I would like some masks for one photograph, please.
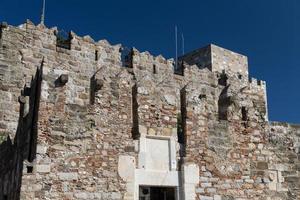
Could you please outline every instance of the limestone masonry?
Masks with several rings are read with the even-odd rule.
[[[146,52],[126,48],[121,45],[111,45],[105,40],[96,42],[88,36],[80,37],[73,33],[64,35],[55,28],[48,28],[41,24],[37,26],[29,21],[17,27],[2,23],[0,33],[0,200],[70,200],[74,199],[103,200],[246,200],[300,200],[300,125],[268,121],[266,82],[249,77],[247,57],[214,45],[209,45],[178,58],[178,66],[175,70],[173,58],[168,60],[160,56],[155,57]]]

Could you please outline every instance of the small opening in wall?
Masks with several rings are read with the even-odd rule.
[[[240,74],[238,74],[238,78],[241,80],[242,79],[242,75]]]
[[[200,99],[205,99],[206,98],[206,94],[201,94],[197,97]]]
[[[262,81],[260,80],[258,80],[257,83],[259,86],[262,85]]]
[[[219,120],[228,120],[228,109],[231,104],[231,100],[230,97],[226,97],[228,91],[228,87],[230,86],[226,86],[222,91],[219,97],[218,102],[218,110]]]
[[[181,113],[177,115],[177,131],[178,141],[180,144],[184,144],[184,137],[183,133],[184,135],[183,124],[182,114]]]
[[[27,169],[27,173],[33,173],[33,166],[28,166],[26,167]]]
[[[99,79],[96,79],[95,76],[97,74],[95,74],[91,77],[90,82],[90,103],[93,105],[95,103],[96,93],[100,90],[101,90],[104,84],[103,80]]]
[[[242,114],[242,121],[247,121],[247,112],[246,107],[243,106],[241,110]]]
[[[133,56],[133,50],[128,48],[129,47],[122,47],[121,49],[120,47],[121,58],[122,66],[125,67],[132,68],[133,66],[132,60]]]
[[[55,82],[55,87],[63,87],[68,82],[69,78],[68,74],[62,74],[55,80],[54,84]]]
[[[56,38],[56,46],[62,48],[70,50],[71,48],[71,42],[72,38],[71,33],[67,33],[63,30],[55,32]]]
[[[95,61],[98,61],[98,50],[95,50]]]
[[[3,198],[3,200],[8,200],[8,196],[6,195],[4,195]]]
[[[174,67],[174,73],[178,75],[184,76],[184,73],[185,65],[183,61],[179,61],[178,63],[177,70],[175,65]]]
[[[155,63],[153,66],[153,74],[157,74],[157,69]]]
[[[221,75],[220,73],[220,78],[218,80],[218,84],[223,86],[227,86],[227,82],[228,78],[224,70],[223,71]]]

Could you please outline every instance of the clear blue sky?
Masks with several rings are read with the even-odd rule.
[[[156,55],[161,54],[167,58],[174,57],[174,24],[178,25],[179,32],[183,32],[185,36],[185,46],[187,51],[212,43],[243,54],[248,56],[251,76],[267,81],[268,87],[269,118],[273,121],[300,123],[300,0],[209,0],[205,1],[199,0],[126,0],[47,0],[46,14],[46,23],[48,27],[56,26],[67,31],[72,30],[79,35],[91,35],[95,40],[106,39],[112,44],[121,43],[129,47],[133,46],[142,51],[147,50]],[[0,9],[0,21],[6,21],[10,24],[17,25],[23,23],[27,18],[36,23],[39,22],[42,0],[1,0]]]

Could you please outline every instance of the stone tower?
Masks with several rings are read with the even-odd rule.
[[[266,83],[249,77],[247,57],[214,45],[209,45],[178,58],[178,69],[174,70],[174,60],[127,48],[120,45],[111,45],[105,40],[95,41],[89,36],[80,37],[72,32],[64,35],[55,28],[49,28],[28,21],[17,27],[1,23],[0,35],[0,200],[47,200],[95,199],[110,200],[173,200],[177,200],[282,199],[300,199],[300,138],[300,126],[284,123],[268,122]]]

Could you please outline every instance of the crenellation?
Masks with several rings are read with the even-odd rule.
[[[256,79],[252,77],[249,79],[249,83],[252,88],[260,88],[264,89],[266,85],[266,82],[261,80]]]
[[[192,200],[197,199],[268,199],[279,197],[283,200],[299,198],[299,175],[300,130],[299,126],[286,123],[268,122],[267,112],[266,83],[253,78],[249,80],[247,57],[212,44],[187,54],[179,58],[180,69],[174,69],[175,65],[174,59],[167,59],[160,55],[155,57],[148,52],[140,52],[134,48],[127,48],[119,44],[113,45],[105,40],[95,41],[88,35],[81,37],[70,31],[70,48],[57,47],[57,27],[48,28],[41,24],[35,25],[29,21],[17,27],[9,25],[2,29],[0,53],[0,143],[0,198],[22,199],[115,199],[138,200],[143,190],[160,190],[172,195],[178,199]],[[22,183],[11,184],[11,177],[17,177]],[[7,165],[7,160],[14,160]]]

